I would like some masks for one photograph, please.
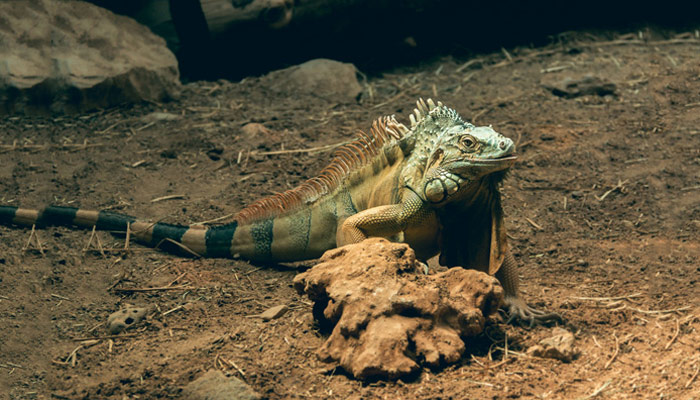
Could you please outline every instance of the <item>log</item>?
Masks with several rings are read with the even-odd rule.
[[[239,25],[252,22],[256,22],[270,29],[277,29],[282,28],[288,25],[292,18],[294,6],[294,0],[200,0],[201,9],[204,14],[210,33],[215,36]]]

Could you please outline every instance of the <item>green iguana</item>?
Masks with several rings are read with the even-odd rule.
[[[27,226],[73,226],[125,233],[139,242],[173,252],[183,250],[205,257],[243,258],[258,263],[293,261],[318,258],[327,250],[347,244],[359,242],[370,236],[379,236],[409,244],[423,263],[439,253],[440,264],[449,267],[460,266],[484,271],[496,276],[504,287],[507,311],[512,319],[518,318],[532,323],[558,319],[559,315],[530,308],[519,296],[516,264],[508,249],[498,186],[516,159],[514,143],[487,126],[477,127],[462,120],[457,112],[431,100],[426,102],[421,99],[410,118],[411,128],[398,122],[394,116],[380,118],[374,122],[369,134],[361,133],[359,138],[337,150],[331,163],[316,177],[310,179],[294,189],[257,201],[240,211],[230,224],[212,227],[175,225],[141,220],[122,214],[104,211],[90,211],[77,208],[52,206],[39,210],[0,206],[0,224]]]

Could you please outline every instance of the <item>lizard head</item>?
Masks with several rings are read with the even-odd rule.
[[[452,118],[445,122],[435,137],[426,163],[422,181],[423,194],[427,200],[434,204],[443,204],[463,197],[478,185],[473,184],[480,182],[483,177],[493,174],[502,177],[507,169],[513,165],[516,159],[515,152],[515,146],[512,140],[498,133],[490,127],[484,126],[477,127],[458,118]]]

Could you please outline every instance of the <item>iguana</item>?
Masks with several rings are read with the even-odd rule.
[[[394,116],[380,118],[374,122],[369,134],[361,133],[357,139],[337,150],[330,164],[315,177],[290,190],[257,201],[240,211],[229,224],[211,227],[174,225],[159,222],[153,223],[122,214],[105,211],[91,211],[70,207],[50,206],[40,210],[0,206],[0,224],[27,226],[74,226],[125,233],[139,242],[169,251],[185,251],[204,257],[243,258],[257,263],[294,261],[317,258],[329,249],[361,241],[370,236],[380,236],[407,243],[415,250],[418,259],[425,262],[439,253],[439,264],[449,267],[460,266],[484,271],[496,276],[504,288],[507,313],[512,317],[532,323],[558,319],[558,315],[530,308],[519,296],[516,264],[508,248],[498,185],[516,159],[514,142],[488,127],[473,125],[462,120],[456,111],[433,101],[420,99],[410,119],[410,128],[397,121]]]

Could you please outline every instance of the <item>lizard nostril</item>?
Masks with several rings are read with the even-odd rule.
[[[499,144],[499,147],[501,150],[505,150],[506,148],[506,143],[505,141],[501,141]]]

